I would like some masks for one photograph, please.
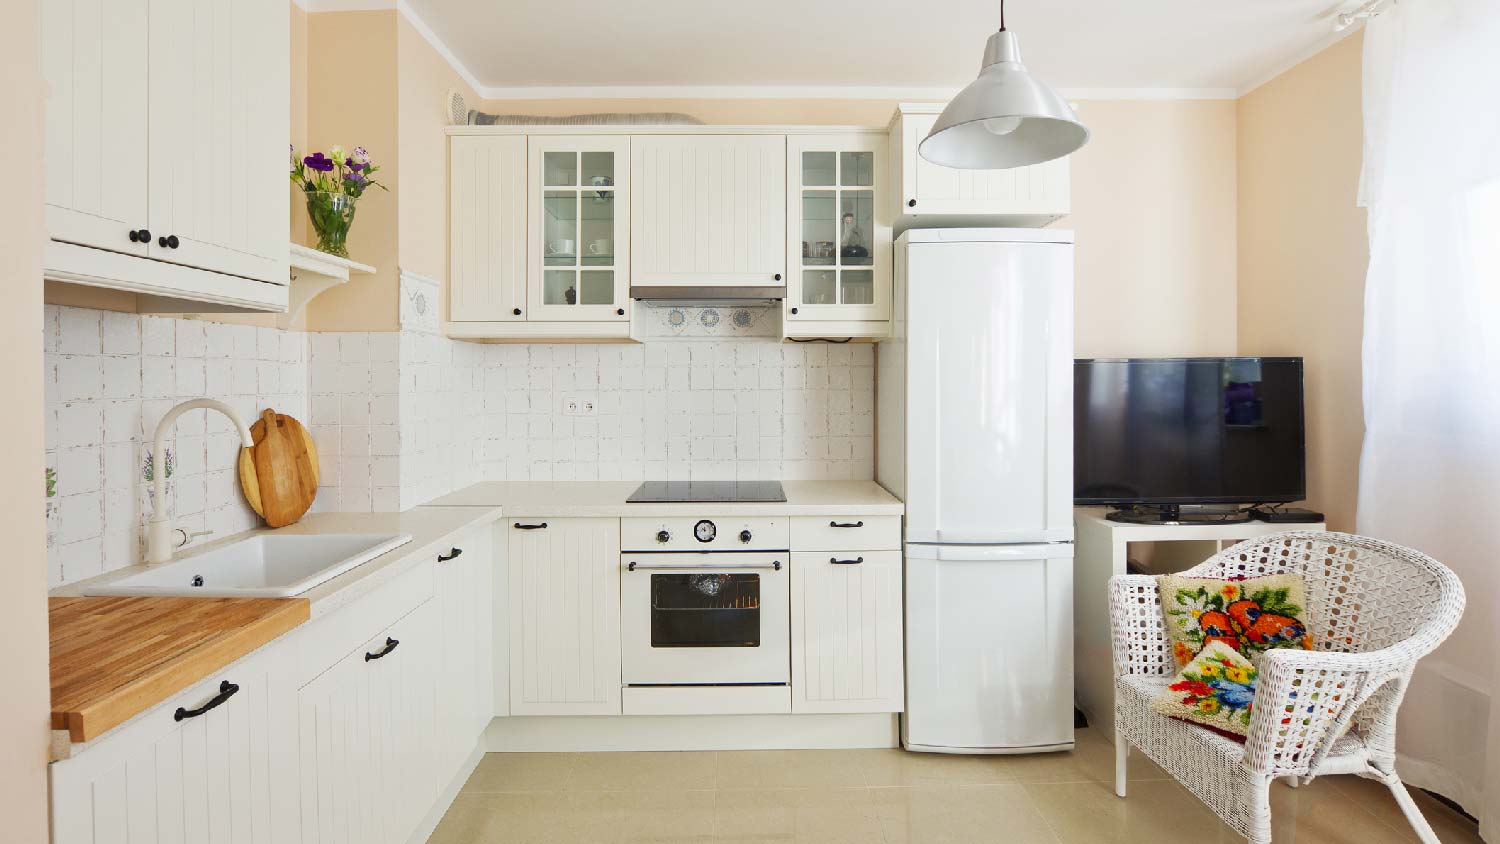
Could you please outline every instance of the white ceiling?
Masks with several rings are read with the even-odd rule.
[[[865,88],[871,96],[917,97],[925,93],[945,95],[974,78],[987,36],[998,27],[998,1],[981,0],[607,0],[404,0],[405,10],[423,22],[489,96],[683,95],[795,96],[798,90]],[[1332,14],[1356,3],[1329,0],[1009,0],[1006,24],[1020,39],[1025,63],[1045,82],[1080,96],[1156,88],[1162,95],[1231,96],[1257,84],[1333,41]]]

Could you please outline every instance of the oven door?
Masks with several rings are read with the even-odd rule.
[[[621,562],[622,674],[626,685],[781,684],[789,683],[789,556],[783,553],[738,552],[713,554],[625,554]]]

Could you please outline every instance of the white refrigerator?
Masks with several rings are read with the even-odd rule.
[[[903,743],[909,750],[954,753],[1019,753],[1069,749],[1073,744],[1072,515],[1073,233],[1046,229],[932,229],[907,231],[897,239],[892,334],[878,350],[877,481],[905,502],[906,709],[902,721]]]

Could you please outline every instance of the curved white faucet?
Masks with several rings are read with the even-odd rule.
[[[225,415],[233,422],[239,433],[245,448],[253,447],[254,443],[249,427],[229,405],[217,400],[206,398],[199,398],[183,402],[170,409],[163,417],[156,428],[153,446],[153,513],[148,525],[148,538],[147,561],[153,563],[170,561],[173,554],[171,539],[172,521],[166,502],[166,462],[164,444],[166,432],[173,426],[180,415],[187,411],[199,408],[217,410]]]

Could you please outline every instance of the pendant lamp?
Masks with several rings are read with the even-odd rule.
[[[988,39],[980,75],[949,103],[917,150],[922,157],[936,164],[959,169],[1006,169],[1036,164],[1071,154],[1086,143],[1090,134],[1065,99],[1030,75],[1022,64],[1016,37],[1004,27],[1004,4],[1001,0],[1001,28]]]

